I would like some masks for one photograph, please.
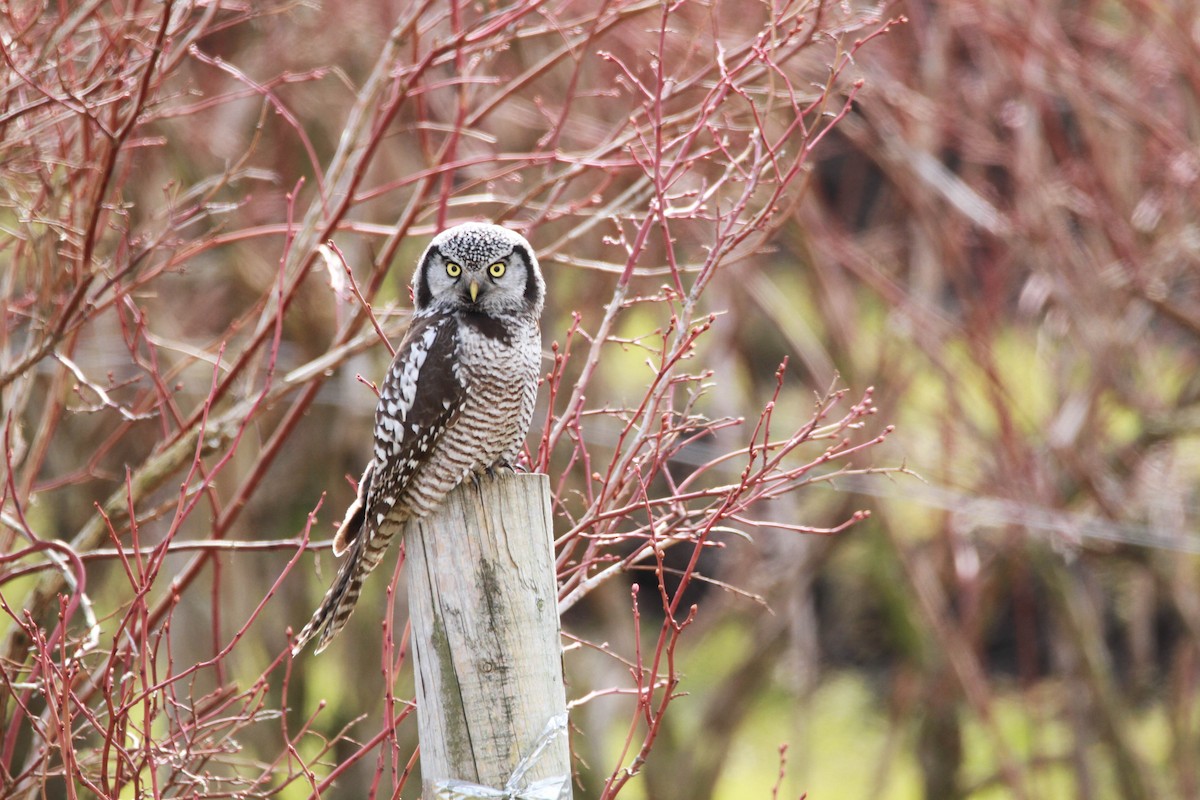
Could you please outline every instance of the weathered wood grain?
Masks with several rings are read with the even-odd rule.
[[[433,799],[438,782],[456,780],[502,789],[520,761],[534,749],[549,720],[565,718],[566,710],[554,571],[549,483],[546,475],[504,474],[462,484],[430,517],[410,524],[405,539],[412,637],[417,675],[418,716],[424,796]],[[558,735],[545,748],[525,777],[525,783],[571,774],[566,735]]]

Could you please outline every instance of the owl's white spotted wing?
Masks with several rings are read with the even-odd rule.
[[[375,457],[368,465],[359,483],[358,494],[335,536],[334,551],[337,555],[347,554],[334,581],[311,620],[299,634],[292,653],[298,653],[308,640],[317,636],[317,652],[322,651],[345,624],[356,603],[364,579],[376,567],[391,537],[399,530],[407,513],[403,506],[406,490],[459,412],[466,393],[454,366],[457,322],[453,315],[420,315],[415,317],[394,359],[383,384],[376,413]]]
[[[459,411],[465,395],[464,386],[454,368],[457,321],[453,315],[428,315],[415,317],[389,369],[382,386],[376,412],[374,458],[363,474],[356,501],[349,509],[335,539],[335,554],[341,555],[364,531],[368,542],[372,539],[400,501],[412,477],[426,460]]]

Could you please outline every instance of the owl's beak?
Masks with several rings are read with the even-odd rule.
[[[475,280],[471,280],[469,284],[469,292],[472,303],[476,302],[478,294],[479,288],[479,283]]]

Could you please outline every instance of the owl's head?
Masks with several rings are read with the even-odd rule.
[[[422,258],[413,279],[415,305],[418,311],[439,307],[444,310],[465,310],[494,315],[525,312],[540,315],[544,300],[545,286],[535,255],[527,240],[518,234],[500,226],[482,223],[466,223],[446,230],[434,237]]]

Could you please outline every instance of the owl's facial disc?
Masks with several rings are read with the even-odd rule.
[[[418,310],[430,309],[436,305],[446,309],[469,310],[473,313],[492,315],[523,313],[540,314],[544,295],[544,283],[530,245],[522,236],[499,226],[481,223],[463,223],[440,233],[431,241],[413,278],[414,302]]]

